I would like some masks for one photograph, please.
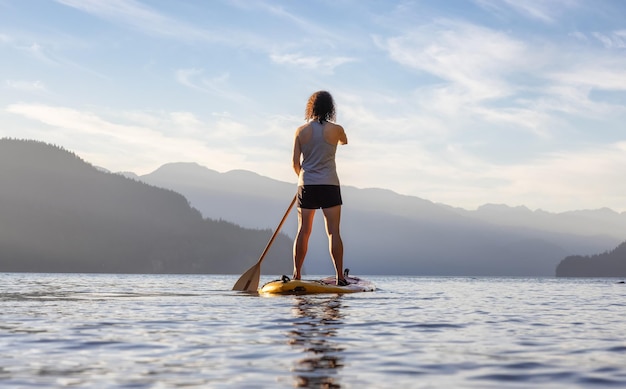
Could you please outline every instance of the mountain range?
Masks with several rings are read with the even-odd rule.
[[[295,184],[276,180],[248,171],[237,170],[221,173],[194,163],[168,163],[149,174],[111,173],[95,167],[67,150],[40,142],[0,139],[0,271],[176,273],[242,273],[255,262],[295,193]],[[567,262],[556,275],[568,274],[564,269],[579,260],[562,260],[567,257],[586,257],[609,250],[623,242],[626,234],[626,214],[604,209],[554,213],[522,207],[488,204],[471,211],[381,189],[343,186],[342,232],[345,248],[345,264],[356,274],[474,276],[553,276],[560,262]],[[263,264],[263,274],[289,274],[291,270],[291,242],[296,230],[296,216],[293,210]],[[318,212],[304,270],[306,274],[332,274],[322,217]]]
[[[361,274],[520,276],[554,276],[556,267],[565,257],[573,255],[589,255],[604,251],[626,240],[626,213],[618,213],[609,209],[587,210],[556,213],[504,205],[488,204],[471,211],[396,193],[389,190],[373,188],[362,189],[346,186],[341,188],[344,204],[342,211],[342,236],[344,241],[346,266]],[[229,221],[248,228],[273,228],[280,219],[296,190],[295,184],[271,179],[249,171],[236,170],[221,173],[194,163],[170,163],[149,174],[138,176],[129,172],[123,174],[149,184],[170,189],[182,194],[206,217]],[[311,274],[327,274],[332,270],[322,220],[321,212],[316,218],[305,269]],[[296,230],[296,218],[293,212],[283,228],[284,233],[293,237]]]
[[[271,229],[256,229],[244,228],[231,222],[206,218],[181,194],[98,169],[67,150],[41,142],[6,139],[0,139],[0,271],[27,272],[183,273],[242,273],[256,261],[272,233]],[[286,265],[290,266],[291,239],[279,234],[263,265],[264,272],[280,273]]]

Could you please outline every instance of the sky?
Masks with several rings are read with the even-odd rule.
[[[94,165],[113,171],[146,174],[169,162],[192,162],[222,172],[241,168],[296,185],[291,159],[294,130],[303,123],[306,100],[316,90],[329,90],[337,102],[337,122],[345,128],[350,144],[338,147],[337,162],[341,184],[363,188],[377,187],[469,210],[491,203],[555,212],[606,207],[626,213],[626,0],[425,0],[417,1],[339,0],[326,1],[202,0],[0,0],[0,137],[38,140],[64,147]]]

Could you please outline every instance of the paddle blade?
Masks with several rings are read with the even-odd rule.
[[[257,262],[256,264],[244,273],[233,286],[232,290],[244,291],[249,292],[253,292],[257,291],[259,285],[261,268],[261,263]]]

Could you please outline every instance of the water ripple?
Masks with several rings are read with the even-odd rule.
[[[626,387],[626,344],[623,340],[623,311],[626,288],[615,287],[613,280],[591,279],[585,280],[428,277],[372,277],[373,281],[386,287],[375,292],[341,296],[332,295],[261,298],[256,295],[229,291],[237,276],[171,276],[0,274],[0,348],[12,351],[0,354],[0,386],[21,388],[74,386],[81,387],[323,387],[430,388],[434,387],[517,388]]]

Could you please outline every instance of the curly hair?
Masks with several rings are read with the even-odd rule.
[[[305,120],[334,121],[336,118],[335,106],[334,101],[330,93],[326,91],[318,91],[311,95],[307,103],[305,111]]]

